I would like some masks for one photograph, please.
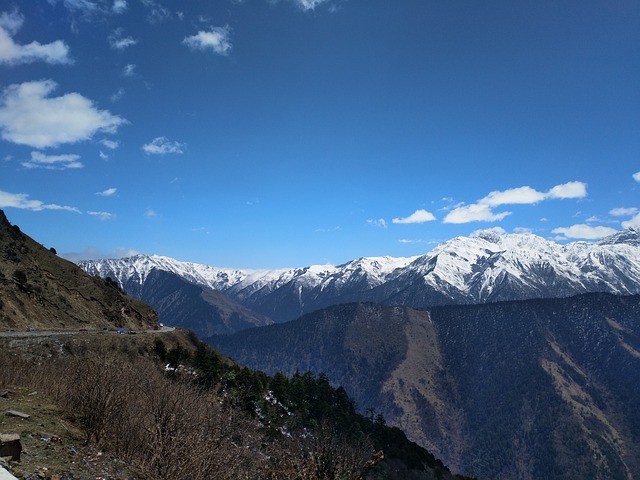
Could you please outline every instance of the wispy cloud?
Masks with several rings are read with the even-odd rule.
[[[598,226],[594,226],[583,224],[576,224],[569,227],[561,227],[553,229],[552,233],[560,235],[559,239],[582,239],[591,240],[600,239],[617,232],[618,231],[610,227]]]
[[[69,56],[69,47],[63,42],[59,40],[46,44],[41,44],[35,41],[25,45],[21,45],[15,42],[12,37],[22,26],[24,19],[16,10],[10,13],[4,12],[0,15],[0,64],[15,65],[30,63],[41,61],[52,64],[69,64],[73,62]]]
[[[111,220],[115,217],[114,216],[113,214],[108,212],[94,211],[87,211],[86,213],[89,215],[94,216],[103,221]]]
[[[638,209],[634,207],[628,208],[618,207],[620,208],[615,208],[609,211],[609,214],[613,216],[630,216],[635,214],[638,210]]]
[[[99,141],[100,144],[109,149],[113,150],[119,147],[119,143],[120,142],[107,139],[103,139]]]
[[[510,215],[509,211],[494,213],[493,208],[504,205],[527,204],[535,204],[548,199],[560,199],[583,198],[587,195],[586,184],[582,182],[574,181],[552,187],[548,192],[540,192],[528,186],[519,187],[502,191],[493,191],[483,198],[479,200],[474,204],[457,206],[444,218],[443,222],[457,224],[478,221],[499,221]]]
[[[230,37],[230,28],[226,26],[224,27],[216,27],[212,28],[208,31],[199,31],[197,34],[184,38],[183,43],[193,50],[213,51],[215,53],[222,55],[227,55],[232,47],[229,37]]]
[[[40,168],[54,170],[76,169],[83,168],[83,164],[79,161],[80,156],[76,154],[47,155],[40,152],[35,151],[31,153],[31,159],[20,163],[26,168]]]
[[[398,224],[414,224],[423,223],[436,220],[436,217],[432,213],[427,211],[423,209],[419,209],[412,214],[407,217],[401,218],[393,218],[391,223]]]
[[[126,77],[134,77],[135,75],[135,71],[136,65],[134,64],[128,64],[123,68],[122,75]]]
[[[96,195],[107,197],[114,195],[117,191],[117,188],[112,187],[100,192],[96,192]]]
[[[0,190],[0,208],[15,208],[35,211],[50,210],[63,210],[77,213],[81,213],[79,209],[75,207],[58,205],[56,204],[47,204],[39,200],[30,200],[28,194],[7,192]]]
[[[123,37],[123,31],[120,27],[111,33],[108,38],[109,45],[113,49],[122,51],[127,48],[136,44],[138,42],[130,36],[126,37]]]
[[[425,243],[425,241],[420,239],[399,239],[398,242],[404,244],[410,244]]]
[[[293,2],[301,8],[306,11],[309,10],[313,10],[318,6],[320,5],[328,2],[328,0],[292,0]]]
[[[114,103],[118,101],[123,97],[126,92],[125,89],[121,88],[120,87],[117,91],[110,96],[110,100],[113,104]]]
[[[147,154],[159,155],[172,154],[183,154],[183,148],[185,145],[176,141],[171,141],[163,136],[154,138],[151,142],[142,146],[142,150]]]
[[[0,129],[2,138],[13,143],[39,148],[55,147],[63,144],[89,140],[98,132],[115,133],[118,127],[124,124],[126,120],[107,111],[95,108],[92,101],[77,93],[71,93],[58,97],[48,97],[58,86],[53,80],[43,80],[11,85],[4,90],[0,105]]]
[[[171,12],[167,8],[163,6],[158,4],[155,0],[142,0],[142,2],[145,6],[149,8],[149,13],[147,17],[148,22],[154,24],[158,24],[171,17]]]
[[[387,228],[388,225],[385,219],[381,218],[377,219],[368,219],[367,222],[369,224],[376,227]]]
[[[145,213],[145,216],[148,218],[153,218],[157,216],[157,212],[152,209],[147,209]]]
[[[112,10],[114,13],[119,14],[123,13],[127,10],[128,6],[127,1],[125,0],[114,0],[113,7],[112,5]]]
[[[640,182],[640,171],[638,172],[637,172],[632,175],[633,179],[637,182]]]

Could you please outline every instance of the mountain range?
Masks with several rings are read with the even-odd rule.
[[[114,279],[127,293],[148,303],[157,310],[162,322],[192,328],[202,336],[231,333],[246,328],[290,321],[304,314],[336,304],[362,301],[421,308],[443,305],[488,303],[497,301],[563,297],[590,292],[607,292],[626,295],[640,293],[640,229],[628,228],[594,243],[576,242],[563,245],[532,234],[499,234],[492,231],[481,231],[470,237],[457,237],[443,243],[424,255],[405,258],[383,257],[364,257],[339,265],[316,265],[300,268],[265,270],[249,270],[222,268],[177,260],[157,255],[138,255],[126,258],[83,261],[78,265],[92,275]],[[173,303],[185,304],[187,298],[200,312],[197,324]],[[172,295],[158,294],[166,291],[167,282],[172,284]],[[157,272],[166,272],[159,282]]]

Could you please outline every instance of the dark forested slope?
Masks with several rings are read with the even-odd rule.
[[[246,331],[229,337],[214,337],[210,342],[237,361],[269,372],[322,371],[345,387],[363,410],[371,407],[383,413],[390,424],[398,425],[456,470],[484,478],[633,478],[640,475],[640,356],[640,297],[603,294],[587,294],[564,299],[534,300],[459,307],[438,307],[426,312],[364,303],[336,306],[310,314],[294,322]]]

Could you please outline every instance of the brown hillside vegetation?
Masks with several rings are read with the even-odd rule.
[[[109,328],[122,327],[135,329],[150,328],[157,323],[157,314],[148,306],[125,295],[112,283],[87,274],[74,264],[59,257],[51,250],[44,247],[20,231],[19,226],[10,224],[4,213],[0,209],[0,330],[12,329],[23,330],[28,328],[47,329]]]
[[[387,461],[385,450],[376,450],[369,435],[347,435],[341,422],[349,421],[332,415],[301,429],[282,423],[298,417],[278,403],[266,402],[258,409],[247,407],[252,382],[261,375],[234,365],[204,345],[187,331],[156,334],[110,335],[95,333],[41,337],[0,337],[0,392],[6,392],[0,403],[2,410],[18,410],[31,416],[26,419],[0,418],[0,433],[20,433],[24,449],[20,462],[10,462],[10,469],[21,478],[41,478],[49,480],[130,479],[207,479],[304,480],[447,479],[458,478],[427,454],[427,458],[413,457],[413,467],[392,458]],[[188,368],[167,371],[159,358],[176,351],[182,352],[183,358],[199,356],[218,362],[218,380],[207,386],[200,381],[202,372]],[[405,444],[407,439],[394,433],[400,441],[386,444],[391,451]],[[277,385],[272,378],[270,388],[258,391],[261,396]],[[304,402],[313,410],[318,405],[315,401]],[[428,468],[421,464],[425,461],[434,465]],[[273,408],[276,413],[269,413],[263,408]]]

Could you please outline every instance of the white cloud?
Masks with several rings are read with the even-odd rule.
[[[120,142],[107,139],[103,139],[99,141],[99,143],[109,149],[113,150],[119,147],[119,143]]]
[[[12,85],[5,89],[0,104],[0,128],[2,139],[18,144],[39,148],[55,147],[67,143],[73,143],[91,139],[96,132],[114,133],[118,127],[127,122],[123,118],[116,116],[105,110],[97,110],[90,100],[77,93],[71,93],[58,97],[50,98],[49,96],[58,84],[51,80],[41,80]]]
[[[587,223],[591,223],[600,222],[601,220],[596,216],[591,216],[585,220]]]
[[[509,212],[494,213],[489,205],[483,204],[471,204],[463,206],[457,208],[448,213],[443,221],[445,223],[461,224],[476,221],[499,221],[512,214]]]
[[[232,47],[229,39],[230,33],[230,28],[226,26],[224,27],[217,27],[213,28],[209,31],[200,31],[195,35],[187,37],[183,40],[183,43],[193,50],[210,50],[221,55],[227,55]]]
[[[368,219],[367,222],[371,225],[376,227],[387,228],[387,223],[385,219],[381,218],[379,219]]]
[[[134,64],[127,64],[123,69],[123,75],[126,77],[132,77],[135,75],[135,71],[136,65]]]
[[[21,163],[25,168],[40,168],[54,170],[74,169],[83,168],[84,165],[79,161],[80,156],[76,154],[70,154],[48,155],[35,151],[31,152],[31,159]]]
[[[634,214],[638,211],[638,209],[634,207],[629,208],[625,208],[619,207],[621,208],[615,208],[609,211],[609,214],[613,216],[630,216]]]
[[[118,28],[111,33],[108,38],[108,42],[112,49],[121,50],[121,51],[131,46],[136,45],[137,41],[131,37],[122,37],[122,29]]]
[[[109,155],[105,154],[104,152],[100,150],[98,154],[101,159],[106,161],[107,160],[109,159]]]
[[[89,0],[63,0],[63,3],[68,9],[80,11],[86,14],[91,13],[99,9],[96,3]],[[48,0],[52,3],[52,0]]]
[[[622,227],[625,228],[637,227],[640,228],[640,213],[637,213],[636,215],[629,220],[621,223]]]
[[[152,209],[147,209],[146,213],[145,211],[145,216],[148,218],[152,218],[157,216],[157,213]]]
[[[535,204],[548,199],[583,198],[586,194],[586,183],[574,181],[555,186],[545,193],[536,190],[528,186],[524,186],[500,191],[493,191],[475,204],[455,206],[444,219],[444,223],[467,223],[473,221],[499,221],[512,213],[510,212],[494,213],[492,208],[503,205],[524,204]]]
[[[163,136],[154,138],[150,143],[143,145],[142,150],[147,154],[155,154],[159,155],[170,154],[182,154],[184,145],[176,141],[171,141]]]
[[[398,241],[399,243],[408,244],[424,243],[424,240],[418,239],[399,239]]]
[[[114,215],[113,214],[108,212],[92,211],[85,212],[89,215],[94,216],[104,221],[113,219]]]
[[[293,0],[293,2],[299,6],[301,8],[306,11],[315,9],[318,6],[322,4],[327,2],[329,0]]]
[[[45,204],[44,202],[37,200],[30,200],[29,195],[21,193],[11,193],[0,190],[0,208],[6,208],[8,207],[35,211],[50,210],[63,210],[77,213],[81,213],[80,210],[75,207],[56,205],[58,204]]]
[[[46,44],[41,44],[36,41],[23,45],[15,43],[12,37],[21,27],[24,19],[17,11],[11,13],[3,12],[0,16],[0,64],[16,65],[41,61],[52,64],[67,64],[72,63],[69,53],[69,48],[65,43],[59,40]]]
[[[111,187],[101,192],[97,192],[96,195],[108,197],[113,195],[117,192],[117,188]]]
[[[589,240],[600,239],[617,232],[618,231],[610,227],[598,226],[592,226],[584,224],[578,224],[568,227],[553,228],[552,233],[561,235],[565,238],[580,239],[585,239]]]
[[[535,204],[545,199],[545,194],[534,189],[528,186],[524,186],[503,191],[492,191],[485,197],[478,202],[493,207],[508,204]]]
[[[410,224],[423,223],[436,220],[435,216],[430,212],[423,209],[419,209],[412,214],[407,217],[401,218],[396,218],[392,219],[392,223],[397,224]]]
[[[633,179],[637,182],[640,182],[640,171],[638,172],[637,172],[632,175]]]
[[[125,0],[114,0],[113,6],[112,7],[112,11],[117,14],[120,14],[127,10],[128,6],[127,1]]]
[[[586,188],[588,184],[581,182],[577,181],[574,181],[559,185],[558,185],[550,189],[546,194],[546,198],[555,199],[559,199],[582,198],[586,197],[587,193]]]
[[[513,230],[514,233],[519,234],[528,234],[533,233],[533,230],[531,228],[525,227],[515,227]]]

